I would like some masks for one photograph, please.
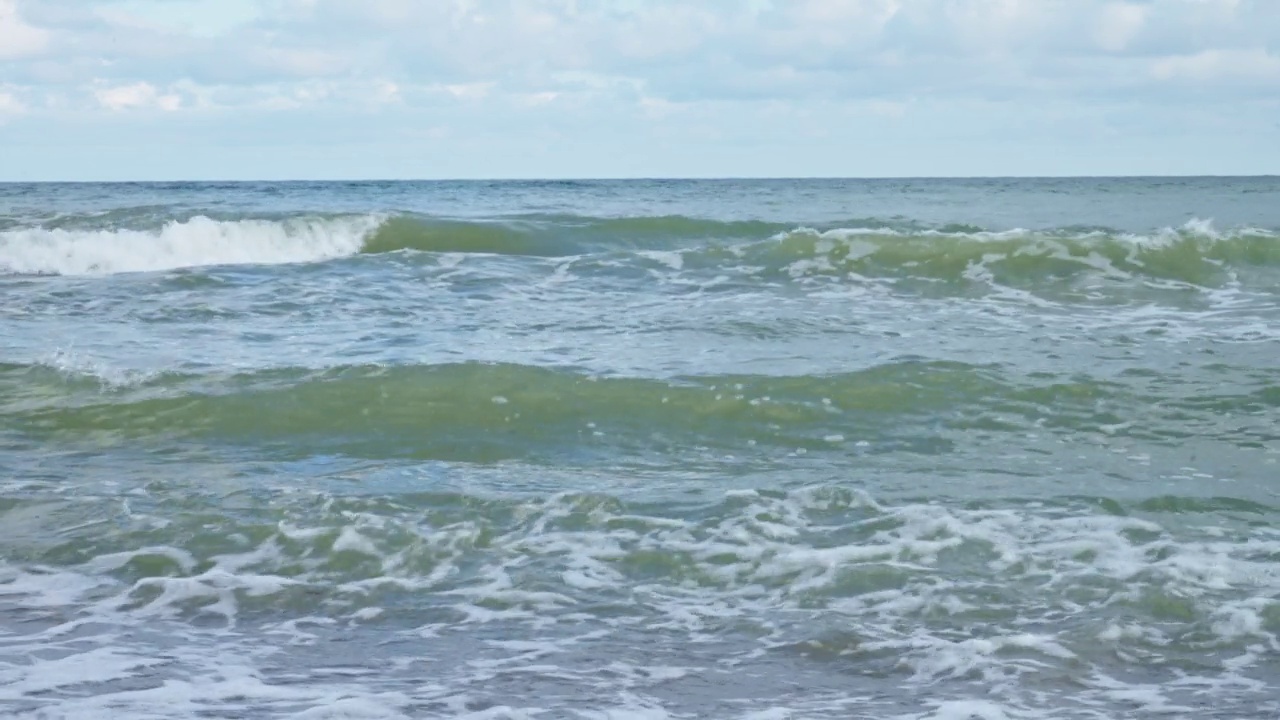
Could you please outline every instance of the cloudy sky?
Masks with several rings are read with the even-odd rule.
[[[0,180],[750,176],[889,176],[1280,173],[1280,0],[0,0]]]

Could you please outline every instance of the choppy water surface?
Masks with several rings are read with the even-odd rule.
[[[1280,707],[1280,178],[1211,179],[0,185],[0,714],[17,717],[582,718],[1274,718]]]

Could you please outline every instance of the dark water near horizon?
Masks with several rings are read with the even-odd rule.
[[[1120,178],[1099,179],[0,184],[0,715],[27,718],[935,718],[1276,718],[1280,704],[1280,178]]]

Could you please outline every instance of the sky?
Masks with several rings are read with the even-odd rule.
[[[0,0],[0,180],[125,180],[653,177],[839,177],[1280,174],[1280,0]]]

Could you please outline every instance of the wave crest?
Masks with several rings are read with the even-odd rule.
[[[174,220],[154,229],[104,229],[28,228],[0,232],[0,272],[23,274],[84,275],[153,271],[216,265],[307,263],[366,254],[405,252],[481,254],[534,257],[568,257],[622,252],[641,265],[658,250],[670,254],[672,269],[725,271],[737,268],[796,278],[815,275],[851,275],[959,282],[978,279],[1013,285],[1088,275],[1116,278],[1148,278],[1214,285],[1236,268],[1280,266],[1280,238],[1272,231],[1250,228],[1219,232],[1205,219],[1145,235],[1086,229],[986,231],[961,225],[930,229],[866,219],[815,228],[758,221],[723,221],[672,216],[609,218],[570,216],[531,216],[502,219],[446,219],[412,215],[351,215],[347,216],[217,220],[202,216]]]
[[[191,441],[263,446],[288,456],[337,453],[355,457],[403,457],[471,462],[583,456],[607,448],[631,452],[666,451],[694,446],[752,453],[751,448],[865,453],[877,449],[933,454],[951,451],[951,431],[1016,429],[1031,421],[1072,433],[1123,434],[1167,441],[1160,428],[1166,413],[1220,416],[1275,408],[1280,396],[1264,388],[1247,394],[1198,395],[1192,399],[1167,398],[1158,405],[1111,382],[1086,378],[1029,379],[1016,377],[996,365],[974,365],[904,356],[879,365],[837,374],[785,376],[724,375],[678,378],[600,377],[570,370],[513,364],[361,365],[326,369],[283,368],[232,375],[157,374],[105,390],[85,377],[44,365],[0,365],[0,405],[9,427],[30,441],[89,440],[102,446],[119,443]]]
[[[0,232],[0,272],[43,275],[89,275],[155,271],[214,265],[309,263],[352,255],[360,251],[368,235],[382,223],[377,216],[352,216],[336,218],[315,218],[216,220],[201,215],[182,221],[172,221],[155,230],[113,229],[87,230],[32,228]]]
[[[980,280],[1015,286],[1088,275],[1126,280],[1136,278],[1176,281],[1200,285],[1214,285],[1230,277],[1233,269],[1280,266],[1280,237],[1269,231],[1255,228],[1219,233],[1206,221],[1193,221],[1182,227],[1143,236],[1099,231],[1054,231],[954,232],[935,230],[904,232],[889,228],[839,228],[825,231],[801,228],[778,234],[770,240],[735,248],[701,251],[683,260],[686,267],[722,263],[726,252],[767,273],[780,273],[795,277],[850,274],[868,277],[912,278],[946,282]]]

